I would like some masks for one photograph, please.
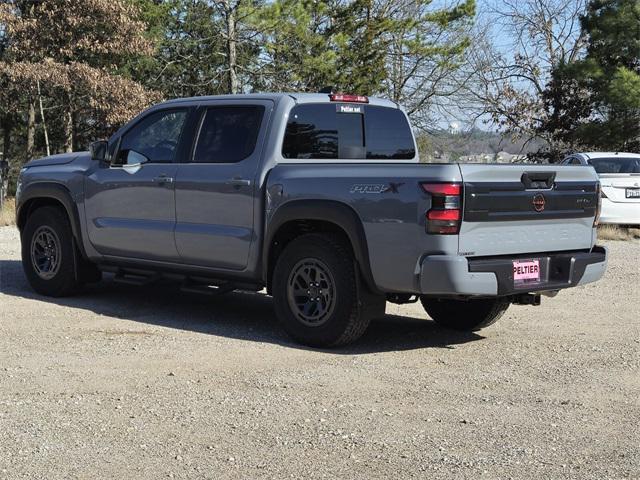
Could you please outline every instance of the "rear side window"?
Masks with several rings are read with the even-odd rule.
[[[365,119],[365,128],[367,159],[412,159],[415,155],[415,149],[410,127],[406,118],[402,111],[395,109],[379,107],[371,107],[366,110]]]
[[[193,163],[233,163],[238,162],[250,156],[254,151],[265,107],[257,105],[239,105],[237,106],[224,106],[209,108],[206,112],[200,130],[193,158]]]
[[[305,104],[294,107],[290,113],[284,139],[282,153],[284,158],[297,159],[377,159],[381,160],[402,159],[412,159],[415,155],[415,149],[410,127],[403,112],[399,109],[359,104],[327,103],[329,104]]]

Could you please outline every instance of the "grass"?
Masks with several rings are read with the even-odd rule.
[[[621,227],[617,225],[607,224],[603,224],[598,227],[598,239],[605,240],[614,240],[625,241],[635,239],[640,239],[640,228],[627,228]]]
[[[6,198],[3,203],[2,211],[0,211],[0,226],[7,226],[15,224],[15,198]]]

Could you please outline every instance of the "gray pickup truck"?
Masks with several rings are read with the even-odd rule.
[[[553,296],[561,289],[599,280],[606,268],[606,249],[595,245],[600,196],[598,178],[592,169],[568,166],[459,164],[420,164],[413,134],[405,112],[394,102],[355,95],[331,94],[253,94],[179,99],[159,104],[145,111],[105,141],[93,143],[90,152],[56,155],[28,162],[20,174],[17,198],[17,224],[21,234],[23,267],[29,282],[38,293],[53,296],[69,295],[84,283],[99,281],[103,272],[113,272],[115,280],[141,285],[163,277],[178,280],[186,291],[217,292],[266,289],[273,296],[276,315],[287,332],[303,344],[325,347],[348,344],[361,336],[372,318],[383,316],[386,302],[405,303],[420,300],[429,316],[444,327],[472,331],[493,324],[512,303],[538,305],[541,294]]]

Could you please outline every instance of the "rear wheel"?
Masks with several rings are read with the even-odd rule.
[[[353,257],[348,247],[337,235],[305,234],[292,241],[279,256],[273,275],[273,291],[275,311],[279,320],[285,331],[298,341],[304,344],[316,347],[330,347],[348,344],[356,340],[364,333],[372,318],[384,315],[385,297],[371,294],[360,281]]]
[[[463,331],[476,331],[489,326],[499,320],[510,305],[508,300],[501,298],[459,300],[451,299],[442,299],[422,296],[420,301],[428,315],[437,323],[446,328]]]
[[[55,297],[68,295],[76,291],[79,284],[76,278],[75,270],[76,254],[71,229],[67,215],[61,209],[54,207],[44,207],[37,210],[28,218],[22,234],[22,263],[25,274],[32,288],[38,293]]]

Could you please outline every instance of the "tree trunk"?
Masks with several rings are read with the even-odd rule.
[[[46,151],[46,155],[49,156],[51,155],[47,128],[46,125],[43,106],[40,84],[39,79],[37,82],[37,87],[39,106],[40,113],[45,142]]]
[[[77,149],[80,148],[81,141],[79,133],[77,126],[78,126],[78,122],[77,113],[73,112],[71,115],[72,140],[72,142],[73,148]]]
[[[63,122],[63,146],[64,152],[73,152],[73,119],[72,112],[69,106],[64,113]]]
[[[8,167],[11,141],[11,134],[13,127],[11,120],[5,119],[1,124],[3,131],[3,143],[2,156],[0,160],[6,161]],[[0,168],[0,209],[2,211],[4,199],[7,194],[9,168]]]
[[[227,48],[229,77],[229,93],[234,94],[238,93],[239,87],[237,72],[237,49],[236,12],[235,8],[228,4],[227,13]]]
[[[12,123],[9,121],[4,121],[2,125],[3,133],[3,142],[2,159],[8,161],[9,161],[10,150],[11,144],[11,135],[13,127]]]
[[[35,126],[36,116],[35,101],[30,98],[29,102],[27,124],[27,132],[25,158],[24,164],[32,159],[34,155],[35,139]]]

